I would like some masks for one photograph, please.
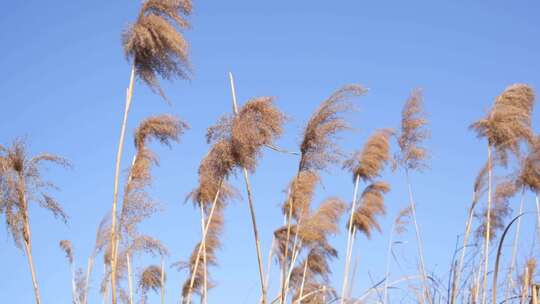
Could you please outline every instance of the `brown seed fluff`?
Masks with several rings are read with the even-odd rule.
[[[190,27],[186,17],[191,14],[192,8],[191,0],[148,0],[143,3],[136,22],[128,27],[122,36],[124,50],[126,57],[132,59],[138,77],[142,80],[154,91],[165,97],[165,95],[158,82],[158,76],[169,80],[175,77],[189,78],[190,65],[188,57],[188,51],[189,45],[179,30]]]
[[[364,181],[368,181],[378,177],[390,158],[390,146],[389,139],[393,132],[391,129],[383,129],[377,131],[370,137],[362,150],[358,152],[350,159],[345,162],[343,167],[349,169],[353,175],[353,180],[355,180],[357,176]]]
[[[7,230],[11,235],[17,247],[22,249],[22,242],[29,239],[24,223],[28,213],[28,204],[35,201],[41,207],[51,212],[56,218],[60,218],[63,222],[67,222],[68,217],[59,203],[51,196],[45,190],[57,188],[54,184],[42,178],[42,164],[46,162],[53,163],[62,167],[70,167],[69,162],[64,158],[48,153],[43,153],[33,157],[27,156],[27,148],[25,143],[22,139],[18,139],[13,142],[11,146],[0,149],[0,195],[0,214],[4,215]],[[24,194],[24,200],[21,194]]]
[[[245,168],[252,172],[255,171],[257,160],[260,156],[262,147],[266,145],[273,145],[275,140],[282,134],[285,120],[285,115],[276,108],[271,97],[257,97],[251,99],[240,108],[237,115],[228,116],[221,118],[217,124],[209,128],[207,134],[207,138],[208,142],[214,142],[222,140],[226,140],[230,141],[230,148],[231,157],[234,161],[236,166]]]
[[[380,226],[375,216],[386,214],[386,210],[384,202],[384,194],[390,191],[390,185],[383,182],[374,182],[365,188],[361,196],[361,202],[359,207],[354,211],[352,223],[357,230],[365,234],[369,238],[371,237],[373,228],[379,231],[381,230]]]
[[[515,84],[506,88],[504,92],[496,98],[495,102],[487,117],[483,118],[472,124],[470,128],[476,132],[478,137],[484,137],[488,140],[488,144],[494,148],[496,153],[497,159],[504,165],[506,165],[509,151],[519,157],[520,153],[520,143],[524,141],[532,143],[534,139],[531,128],[531,116],[535,99],[535,95],[533,90],[530,86],[523,84]]]
[[[299,171],[306,170],[321,170],[326,168],[329,164],[338,162],[341,154],[340,150],[335,142],[339,133],[349,127],[342,115],[346,112],[352,109],[352,105],[346,101],[352,97],[364,94],[367,91],[362,86],[353,84],[355,85],[347,85],[335,92],[318,107],[309,120],[303,134],[303,138],[300,146],[301,156],[299,167]]]
[[[425,128],[428,122],[423,109],[423,97],[421,89],[415,89],[406,102],[402,111],[401,129],[401,133],[398,138],[398,142],[401,152],[396,158],[401,166],[407,169],[424,169],[427,165],[425,161],[428,154],[427,149],[421,145],[425,139],[429,138],[429,131]]]

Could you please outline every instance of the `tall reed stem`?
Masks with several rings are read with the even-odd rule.
[[[84,296],[83,304],[87,304],[88,303],[89,285],[90,278],[94,262],[94,255],[93,255],[88,258],[86,275],[85,279]]]
[[[249,208],[251,217],[253,230],[256,246],[257,256],[258,262],[258,266],[260,281],[262,296],[262,304],[266,304],[266,294],[263,265],[262,258],[262,254],[260,246],[260,242],[257,225],[252,194],[250,184],[248,173],[246,168],[242,168],[245,182],[248,199]],[[229,77],[231,88],[232,97],[233,103],[233,109],[236,116],[238,113],[238,108],[235,89],[233,75],[229,71]]]
[[[161,264],[160,283],[160,290],[161,304],[165,304],[165,263],[162,256]]]
[[[211,221],[213,217],[222,186],[224,181],[222,179],[219,184],[218,190],[216,192],[208,218],[206,222],[200,244],[198,247],[198,249],[190,281],[188,292],[186,296],[186,301],[183,303],[190,304],[191,302],[191,297],[194,284],[199,264],[200,257],[202,253],[203,245],[206,241],[206,239]]]
[[[451,291],[450,304],[454,304],[456,299],[460,282],[461,274],[463,267],[470,234],[471,230],[474,211],[475,206],[477,200],[475,191],[473,191],[472,203],[468,211],[468,213],[465,231],[463,239],[463,246],[461,250],[461,255],[457,266],[455,269],[455,278],[451,287]]]
[[[395,231],[395,221],[392,225],[391,233],[389,239],[388,247],[387,252],[386,261],[385,280],[383,289],[383,304],[387,304],[388,300],[388,284],[390,272],[390,263]]]
[[[129,112],[131,106],[133,91],[135,76],[135,66],[132,65],[129,85],[126,93],[126,97],[124,113],[121,129],[119,143],[116,157],[116,161],[114,183],[114,189],[111,220],[111,251],[112,255],[111,272],[111,282],[112,304],[116,304],[117,301],[116,296],[116,275],[117,249],[115,245],[117,236],[116,225],[117,215],[116,217],[118,196],[120,169],[125,135]]]
[[[22,205],[23,215],[23,234],[24,248],[31,274],[32,281],[34,293],[36,304],[41,304],[39,287],[33,259],[31,241],[31,236],[30,221],[28,211],[28,204],[26,196],[26,188],[25,179],[23,173],[19,173],[18,176],[19,181],[18,186],[18,197]]]
[[[509,289],[514,287],[514,284],[512,276],[514,270],[516,265],[517,259],[517,252],[519,243],[519,239],[521,223],[521,216],[517,221],[516,226],[516,230],[513,242],[512,256],[510,266],[508,270],[507,278],[505,286],[505,290],[504,297],[506,299],[508,295]],[[523,188],[521,192],[520,206],[518,214],[522,214],[524,207],[524,197],[525,189]]]
[[[424,291],[422,298],[427,299],[428,303],[431,303],[431,297],[429,289],[427,285],[427,278],[425,269],[425,265],[423,251],[423,245],[418,224],[416,214],[416,205],[414,199],[412,190],[412,186],[408,169],[405,169],[407,183],[409,196],[409,202],[411,210],[411,213],[415,229],[417,248],[418,253],[419,257],[420,270],[422,277],[422,282]]]
[[[487,286],[487,278],[489,266],[489,246],[491,235],[491,218],[492,196],[492,152],[491,145],[488,144],[488,202],[486,220],[485,242],[484,245],[484,266],[483,277],[482,304],[486,304]]]
[[[129,253],[126,254],[127,270],[128,280],[129,298],[129,304],[133,304],[133,289],[132,276],[132,272],[131,261]]]
[[[207,272],[208,274],[207,265],[207,258],[206,241],[201,244],[203,248],[203,274],[204,272],[203,279],[203,286],[202,299],[201,304],[205,304],[207,300]],[[204,233],[205,223],[205,218],[204,209],[202,203],[200,204],[201,216],[201,233]]]
[[[343,277],[343,281],[341,293],[341,298],[340,302],[341,304],[345,303],[345,298],[348,282],[350,264],[350,260],[352,255],[353,239],[353,225],[352,225],[354,213],[356,208],[356,204],[359,184],[360,178],[358,174],[355,178],[353,194],[353,202],[352,200],[350,215],[348,224],[347,244],[345,266]]]
[[[535,194],[535,201],[537,216],[537,227],[538,239],[540,242],[540,202],[538,194]]]

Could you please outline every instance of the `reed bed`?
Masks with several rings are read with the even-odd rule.
[[[193,204],[200,227],[182,227],[199,236],[191,252],[172,253],[158,237],[145,232],[142,223],[157,215],[162,206],[150,194],[154,167],[160,164],[153,142],[172,148],[189,129],[187,123],[170,114],[148,116],[133,131],[134,153],[128,166],[123,165],[125,140],[136,80],[140,80],[161,98],[171,102],[160,84],[160,80],[189,79],[192,69],[189,59],[189,43],[183,35],[190,28],[191,0],[147,0],[142,3],[138,16],[122,35],[123,48],[131,69],[117,149],[111,208],[98,224],[94,243],[86,261],[82,263],[74,244],[81,240],[63,240],[59,242],[60,251],[65,255],[71,280],[66,285],[74,304],[89,304],[92,292],[100,295],[103,303],[149,303],[157,297],[164,304],[167,295],[180,303],[222,303],[211,291],[221,282],[212,275],[220,260],[220,249],[226,244],[222,234],[230,221],[245,221],[251,224],[255,251],[237,253],[257,261],[259,291],[257,297],[262,304],[389,303],[402,301],[417,303],[538,303],[537,248],[540,241],[540,137],[534,133],[531,120],[535,101],[534,89],[526,84],[512,84],[502,91],[484,117],[471,124],[471,130],[486,144],[487,156],[472,184],[472,198],[464,216],[463,233],[459,235],[455,252],[448,252],[453,261],[443,278],[433,273],[422,236],[422,222],[415,194],[424,190],[412,180],[419,173],[429,174],[429,127],[422,90],[414,89],[405,102],[395,126],[380,126],[363,142],[353,142],[358,151],[346,151],[341,140],[343,134],[359,127],[351,124],[348,119],[357,113],[356,100],[369,92],[359,84],[346,85],[333,92],[317,106],[302,130],[296,152],[278,146],[278,139],[288,131],[289,116],[279,109],[276,98],[269,96],[252,97],[242,104],[238,102],[233,74],[229,73],[233,112],[224,114],[214,125],[208,127],[205,138],[209,148],[198,167],[197,186],[186,196]],[[69,168],[67,159],[48,153],[29,156],[26,141],[19,139],[6,146],[0,145],[0,210],[8,234],[27,259],[35,302],[42,304],[38,276],[45,277],[34,263],[30,204],[36,204],[67,224],[69,217],[50,193],[57,186],[42,177],[43,163],[49,163]],[[283,153],[296,161],[290,181],[282,181],[285,194],[274,215],[284,217],[283,225],[273,228],[271,247],[262,246],[256,210],[261,202],[258,189],[250,183],[266,153]],[[357,258],[352,267],[355,252],[367,250],[377,240],[387,244],[381,281],[363,275],[370,262]],[[320,198],[318,193],[330,171],[350,175],[352,198],[341,198],[339,193]],[[394,253],[409,231],[414,232],[413,269],[399,277],[393,266],[401,259]],[[395,186],[388,182],[391,176],[402,174],[406,188],[404,203],[387,202],[386,196]],[[241,218],[229,219],[225,216],[231,201],[246,201],[249,214]],[[524,255],[529,245],[522,242],[524,231],[534,231],[532,250]],[[387,204],[393,204],[398,212],[386,228]],[[96,264],[101,261],[104,269],[99,280],[92,279]],[[182,280],[177,281],[168,272],[171,266],[181,270]],[[533,227],[522,219],[528,217],[537,221]],[[360,293],[353,287],[368,285],[372,285]],[[180,261],[171,262],[171,256],[184,256]],[[234,184],[240,174],[244,186]],[[344,240],[342,248],[336,245],[336,239]],[[270,279],[280,282],[270,289]],[[381,238],[383,231],[388,233],[388,241]],[[271,272],[272,265],[279,267],[278,271]],[[245,288],[240,287],[234,292],[243,293]],[[530,203],[529,191],[536,199]],[[407,295],[404,301],[397,293]]]

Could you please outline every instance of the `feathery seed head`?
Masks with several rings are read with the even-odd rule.
[[[165,97],[164,93],[158,82],[158,76],[169,80],[176,77],[189,78],[190,66],[188,55],[188,43],[179,31],[190,27],[186,17],[190,15],[192,10],[191,0],[146,0],[142,6],[137,19],[122,35],[122,40],[125,54],[127,58],[132,59],[138,77],[143,81],[154,91]]]
[[[339,133],[349,127],[342,115],[346,112],[352,109],[352,105],[346,101],[351,97],[363,95],[367,90],[358,85],[348,85],[335,92],[318,107],[308,122],[303,134],[303,138],[300,146],[301,158],[299,167],[300,171],[305,170],[321,170],[326,168],[329,164],[338,162],[342,153],[335,142]]]

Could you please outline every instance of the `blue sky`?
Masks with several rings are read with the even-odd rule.
[[[168,263],[187,258],[200,235],[199,212],[183,202],[187,193],[197,184],[197,164],[208,149],[204,137],[206,128],[232,109],[227,74],[231,70],[236,76],[238,97],[241,103],[253,96],[275,95],[277,105],[292,118],[279,145],[292,150],[297,149],[300,133],[311,113],[324,98],[344,84],[359,83],[370,89],[367,95],[355,100],[360,110],[347,117],[356,130],[343,135],[342,146],[349,153],[361,147],[370,133],[379,128],[399,126],[401,106],[412,89],[420,86],[424,91],[432,138],[426,143],[431,152],[429,171],[412,175],[428,269],[444,277],[448,269],[457,234],[462,232],[474,178],[485,159],[485,143],[476,139],[467,126],[487,112],[494,98],[509,84],[522,81],[540,89],[539,5],[533,1],[336,1],[195,1],[191,30],[185,34],[190,43],[194,71],[193,80],[162,83],[173,104],[169,105],[140,83],[136,84],[128,134],[146,116],[169,112],[187,121],[191,128],[171,150],[155,146],[162,163],[154,172],[155,182],[151,191],[166,209],[143,225],[144,230],[162,239],[172,251]],[[69,158],[75,167],[68,171],[52,168],[47,173],[63,190],[55,194],[70,216],[69,225],[65,226],[34,206],[31,210],[35,260],[44,303],[70,303],[69,271],[57,241],[68,238],[74,242],[77,263],[83,267],[93,245],[95,232],[101,217],[109,211],[112,198],[115,153],[129,71],[120,43],[121,32],[137,13],[139,1],[7,1],[0,13],[0,60],[1,144],[7,144],[17,137],[27,138],[32,153],[49,151]],[[220,266],[213,271],[217,287],[210,292],[211,303],[254,303],[258,297],[258,274],[247,203],[239,200],[227,209],[223,248],[219,254]],[[283,222],[279,207],[285,196],[282,191],[295,172],[296,158],[266,150],[255,175],[251,177],[265,257],[270,246],[272,231]],[[370,283],[369,272],[375,281],[382,278],[390,222],[407,201],[403,173],[387,171],[383,176],[394,188],[387,197],[388,215],[382,222],[384,231],[369,241],[359,236],[355,253],[359,258],[359,271],[353,293],[360,294]],[[32,303],[31,282],[24,255],[14,247],[6,232],[0,234],[0,259],[3,274],[0,278],[0,298],[13,303]],[[352,187],[350,175],[337,167],[326,173],[314,204],[333,194],[350,201]],[[394,268],[393,278],[414,270],[416,252],[412,233],[402,247],[403,269]],[[167,302],[175,303],[185,274],[169,271]],[[91,303],[97,303],[102,264],[98,261],[92,284]],[[335,287],[340,287],[343,262],[333,263]],[[343,252],[346,244],[342,234],[331,241]],[[124,160],[132,158],[132,137],[128,137]],[[538,131],[538,113],[534,113],[534,124]],[[241,179],[232,182],[243,191]],[[532,208],[532,197],[527,197],[528,208]],[[275,275],[271,280],[275,288],[278,279]],[[531,232],[535,223],[525,223]]]

